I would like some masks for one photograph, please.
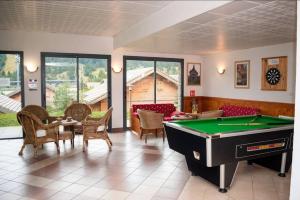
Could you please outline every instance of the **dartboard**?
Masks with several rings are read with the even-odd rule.
[[[276,68],[270,68],[266,73],[266,79],[268,83],[272,85],[276,85],[280,80],[281,76],[280,71]]]

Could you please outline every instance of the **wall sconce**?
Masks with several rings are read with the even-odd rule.
[[[225,72],[225,68],[223,67],[218,67],[217,70],[219,74],[224,74]]]
[[[38,70],[38,66],[33,64],[34,63],[28,63],[25,65],[28,72],[32,73],[37,71]]]
[[[120,73],[122,71],[122,67],[118,65],[116,65],[112,67],[112,70],[116,73]]]

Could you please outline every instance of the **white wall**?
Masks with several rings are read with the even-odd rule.
[[[299,200],[300,198],[300,192],[299,188],[300,180],[300,170],[299,172],[300,166],[300,134],[299,136],[300,128],[300,80],[299,82],[300,74],[300,70],[299,66],[300,62],[300,42],[298,39],[297,41],[297,47],[296,64],[297,68],[296,72],[296,76],[298,79],[296,82],[296,91],[295,118],[294,132],[293,145],[294,143],[293,150],[293,157],[292,168],[291,179],[290,196],[290,200]],[[300,5],[297,1],[297,38],[300,38]]]
[[[210,55],[204,57],[204,66],[202,75],[203,79],[203,91],[200,92],[205,96],[220,97],[242,99],[247,99],[267,101],[292,103],[294,102],[295,80],[295,56],[296,48],[294,43],[286,43],[284,44],[255,48],[221,53]],[[277,56],[288,56],[288,75],[287,91],[261,91],[261,73],[262,69],[261,58],[268,57],[274,57]],[[250,60],[250,89],[240,89],[234,88],[234,61]],[[224,66],[226,69],[225,73],[221,75],[217,73],[217,66]]]
[[[116,65],[123,66],[123,55],[159,57],[181,58],[185,59],[185,67],[187,62],[201,62],[202,60],[200,56],[185,55],[167,54],[142,53],[136,52],[129,52],[123,49],[113,51],[113,41],[111,37],[103,37],[87,36],[67,34],[40,33],[35,32],[2,31],[0,31],[0,50],[5,50],[24,51],[24,63],[32,63],[40,65],[40,52],[78,53],[97,54],[112,54],[112,66]],[[112,105],[114,109],[112,121],[113,127],[123,127],[123,122],[122,115],[123,109],[123,98],[122,94],[123,86],[123,73],[116,73],[112,72]],[[40,85],[41,81],[40,78],[41,76],[40,67],[36,73],[29,73],[24,69],[25,93],[25,104],[41,104],[41,90]],[[31,78],[38,79],[39,86],[37,91],[29,91],[26,82]],[[189,95],[189,89],[196,89],[196,95],[201,95],[201,87],[185,87],[185,95]],[[185,84],[186,86],[186,79]]]
[[[79,35],[62,34],[40,33],[34,32],[28,33],[30,32],[4,31],[0,31],[0,50],[24,51],[24,64],[28,63],[32,63],[36,64],[40,66],[40,52],[50,52],[73,53],[80,53],[103,54],[110,54],[112,50],[112,38],[106,37],[81,36]],[[40,71],[40,67],[36,73],[29,73],[26,69],[24,70],[25,92],[25,104],[36,104],[40,105],[41,104]],[[33,78],[38,80],[39,87],[37,91],[29,91],[27,83],[29,78]]]

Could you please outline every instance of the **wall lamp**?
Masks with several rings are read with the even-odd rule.
[[[217,67],[217,70],[219,74],[224,74],[225,72],[225,67]]]
[[[116,65],[112,67],[112,70],[116,73],[120,73],[122,70],[122,66]]]
[[[38,66],[33,64],[34,63],[27,63],[25,66],[28,72],[32,73],[37,71],[38,70]]]

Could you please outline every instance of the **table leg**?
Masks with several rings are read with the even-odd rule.
[[[74,148],[74,139],[75,137],[74,126],[70,126],[70,129],[72,133],[72,148]]]
[[[280,173],[277,175],[281,177],[285,177],[285,172],[286,162],[287,156],[287,152],[283,152],[285,153],[282,153],[281,166]]]
[[[221,164],[220,167],[220,179],[219,188],[219,192],[224,193],[228,192],[227,191],[227,189],[225,187],[225,164]]]

